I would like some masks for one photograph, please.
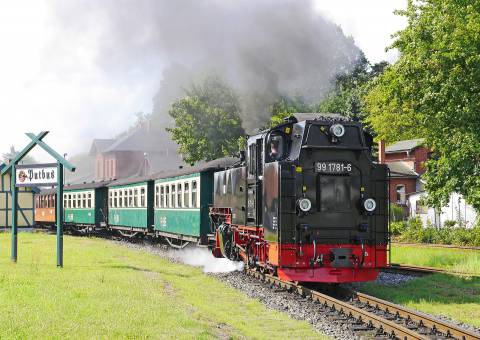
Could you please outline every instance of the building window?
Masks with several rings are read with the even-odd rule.
[[[186,208],[190,207],[190,203],[189,188],[189,182],[185,182],[184,185],[184,189],[183,194],[184,192],[183,204]]]
[[[193,180],[195,181],[192,181],[192,199],[191,204],[193,208],[196,208],[197,206],[197,181]]]
[[[396,188],[396,199],[397,203],[401,204],[405,204],[406,196],[405,185],[397,185]]]

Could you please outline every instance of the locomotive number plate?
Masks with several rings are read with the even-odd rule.
[[[350,163],[330,162],[316,162],[315,165],[315,171],[320,173],[341,174],[350,173],[352,170],[352,166]]]

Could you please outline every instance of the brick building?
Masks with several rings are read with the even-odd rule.
[[[422,139],[400,141],[385,147],[385,141],[379,142],[379,162],[387,165],[391,174],[389,191],[390,197],[390,201],[404,207],[405,211],[408,211],[407,203],[408,201],[407,196],[411,194],[422,190],[422,183],[420,180],[421,175],[425,172],[424,162],[428,159],[429,152],[428,149],[422,146]]]
[[[89,155],[95,159],[95,167],[94,180],[106,180],[124,178],[135,176],[145,176],[152,173],[176,168],[184,163],[176,151],[178,147],[170,138],[170,137],[164,129],[152,129],[148,122],[137,127],[115,139],[95,139],[92,144]]]

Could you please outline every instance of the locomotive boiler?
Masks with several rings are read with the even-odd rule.
[[[239,166],[214,173],[213,205],[210,209],[210,216],[215,237],[214,256],[243,260],[247,265],[291,281],[336,283],[374,280],[377,276],[379,268],[386,266],[388,239],[388,171],[385,165],[375,163],[372,159],[372,138],[362,127],[361,123],[333,114],[297,114],[287,119],[285,123],[248,138],[244,162]]]

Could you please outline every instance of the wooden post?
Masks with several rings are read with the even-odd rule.
[[[16,182],[16,175],[15,164],[13,164],[12,169],[10,174],[11,176],[11,187],[12,213],[11,227],[12,233],[11,255],[11,259],[13,262],[17,262],[17,246],[18,242],[17,237],[17,212],[18,202]]]
[[[57,188],[56,209],[56,213],[57,235],[57,267],[63,267],[63,176],[63,165],[59,161],[57,164]]]

